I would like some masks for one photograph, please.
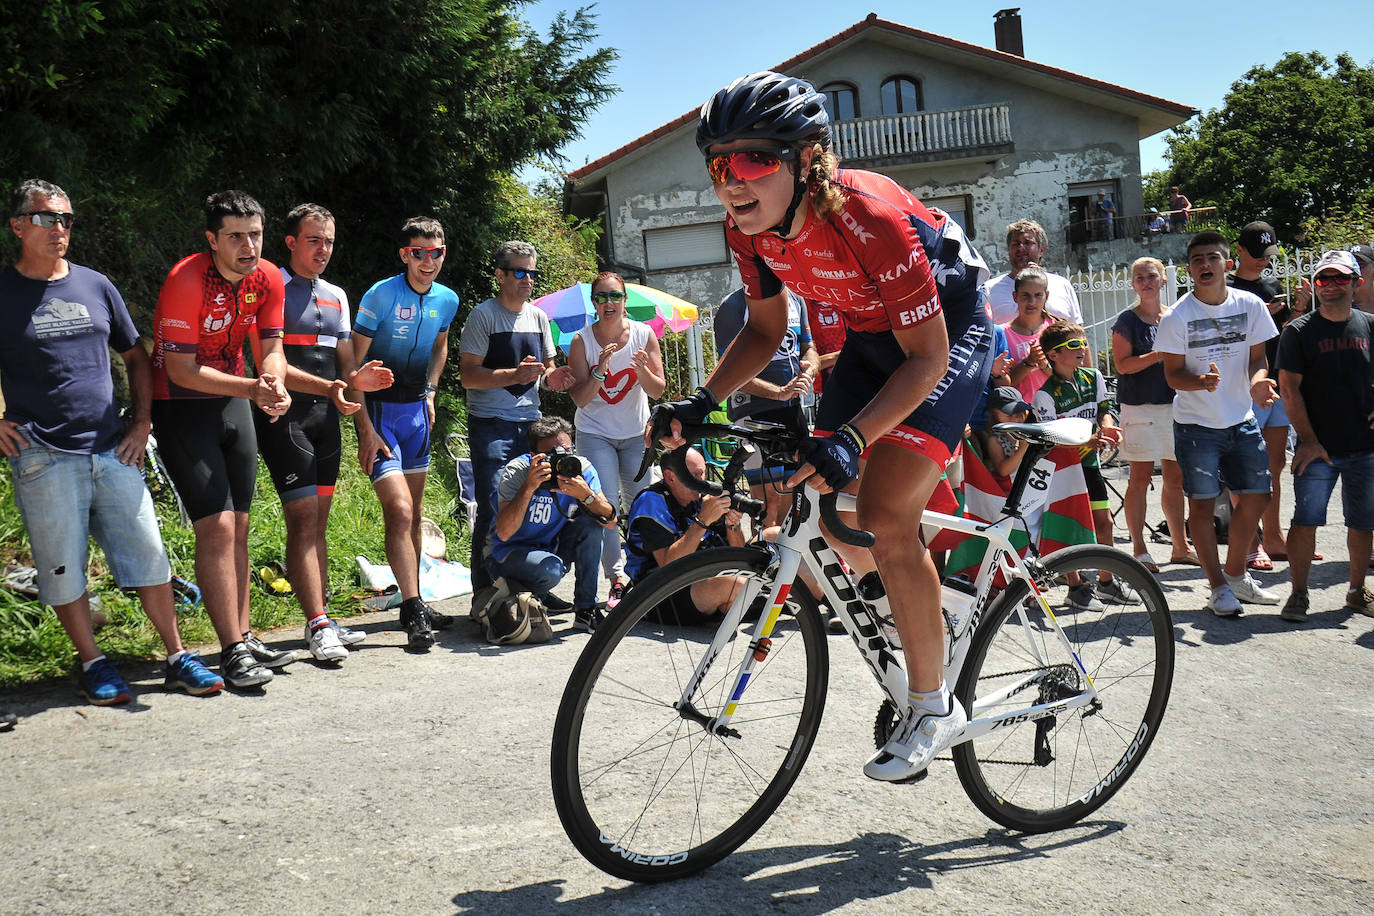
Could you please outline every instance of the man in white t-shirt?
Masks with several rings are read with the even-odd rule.
[[[1264,441],[1252,406],[1267,407],[1277,399],[1276,382],[1269,377],[1265,343],[1278,332],[1264,302],[1255,294],[1228,287],[1225,274],[1231,267],[1229,242],[1218,232],[1208,231],[1196,234],[1188,244],[1188,271],[1195,287],[1161,320],[1154,348],[1164,353],[1165,378],[1176,391],[1173,407],[1175,450],[1189,504],[1189,525],[1200,560],[1213,591],[1206,605],[1216,616],[1233,617],[1242,614],[1241,603],[1278,604],[1279,596],[1260,587],[1245,569],[1249,539],[1270,499],[1271,481]],[[1221,569],[1212,517],[1223,483],[1237,498],[1231,518],[1226,565]]]
[[[1004,325],[1016,317],[1018,309],[1014,297],[1014,280],[1030,264],[1045,265],[1043,259],[1048,247],[1046,231],[1035,220],[1019,219],[1007,227],[1007,245],[1010,270],[989,280],[985,286],[989,299],[989,306],[994,324]],[[1082,324],[1082,311],[1071,283],[1066,277],[1047,271],[1048,281],[1045,311],[1056,317]]]

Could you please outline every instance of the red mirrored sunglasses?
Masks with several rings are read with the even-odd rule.
[[[797,151],[790,148],[770,148],[741,150],[710,156],[706,159],[706,167],[714,183],[722,183],[726,180],[727,172],[733,174],[738,180],[745,181],[757,180],[778,172],[784,160],[790,161],[797,157]]]

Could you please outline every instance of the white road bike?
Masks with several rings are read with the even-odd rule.
[[[873,535],[847,528],[836,512],[836,497],[801,488],[774,544],[704,550],[657,570],[635,585],[590,640],[569,677],[555,722],[550,766],[555,804],[569,838],[590,863],[619,878],[649,882],[682,878],[716,863],[751,837],[778,807],[798,777],[819,729],[829,677],[826,627],[798,572],[805,567],[820,585],[884,695],[874,726],[875,746],[884,746],[906,704],[907,684],[899,645],[876,573],[857,583],[822,535],[819,520],[842,541],[868,547]],[[1171,687],[1174,654],[1172,621],[1163,592],[1146,569],[1121,550],[1097,545],[1071,546],[1040,559],[1034,548],[1021,558],[1009,539],[1026,514],[1045,501],[1052,446],[1084,444],[1092,432],[1088,420],[1067,419],[998,427],[1031,443],[1000,518],[990,524],[927,511],[920,523],[987,539],[984,561],[972,587],[947,580],[942,589],[946,634],[946,678],[971,719],[950,753],[960,782],[973,803],[992,820],[1029,834],[1065,828],[1096,810],[1117,792],[1140,764],[1159,729]],[[726,470],[724,487],[734,486],[748,451],[761,449],[766,467],[795,452],[797,440],[778,427],[702,425],[683,432],[689,439],[735,437],[743,444]],[[692,584],[722,576],[737,576],[737,597],[717,625],[678,622]],[[1139,600],[1075,612],[1067,602],[1074,573],[1095,580],[1100,569],[1124,580]],[[853,508],[853,497],[840,493],[838,508]],[[720,486],[698,482],[703,492],[720,492]],[[690,480],[680,459],[674,471]]]

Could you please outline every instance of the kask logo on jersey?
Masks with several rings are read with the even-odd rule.
[[[818,277],[833,280],[844,280],[857,278],[861,275],[856,271],[837,269],[831,269],[817,268],[813,267],[811,270],[812,274]]]
[[[231,325],[236,316],[226,308],[218,308],[209,312],[205,317],[202,324],[203,331],[208,334],[219,333]],[[221,294],[216,298],[216,302],[224,300]]]

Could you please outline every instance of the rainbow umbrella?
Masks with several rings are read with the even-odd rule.
[[[638,284],[626,283],[626,311],[629,318],[646,323],[660,339],[667,331],[680,332],[691,326],[699,317],[699,310],[695,305],[663,291]],[[566,345],[579,330],[596,319],[596,312],[591,300],[591,284],[579,283],[533,300],[532,304],[545,312],[549,316],[555,345],[566,351]]]

